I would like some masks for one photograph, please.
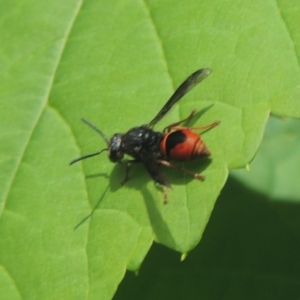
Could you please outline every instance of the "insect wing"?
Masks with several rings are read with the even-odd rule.
[[[186,79],[177,89],[171,97],[155,117],[149,124],[148,126],[151,127],[155,125],[171,108],[174,104],[178,101],[187,93],[203,80],[208,76],[210,75],[211,71],[209,68],[204,68],[195,72]]]

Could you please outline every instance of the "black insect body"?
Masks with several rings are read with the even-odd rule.
[[[145,152],[154,154],[156,153],[158,154],[160,150],[159,148],[159,144],[163,136],[163,133],[154,131],[150,128],[145,125],[143,126],[137,127],[130,129],[127,133],[123,134],[118,134],[113,136],[109,143],[109,157],[112,162],[120,161],[123,157],[124,154],[127,154],[140,161],[141,155],[141,150],[144,150]],[[114,159],[117,158],[117,160]]]
[[[165,203],[167,200],[166,187],[171,187],[160,167],[161,164],[187,173],[198,179],[203,180],[204,177],[169,162],[169,160],[182,161],[187,161],[210,156],[210,152],[202,140],[199,134],[196,134],[193,130],[209,129],[217,125],[220,122],[215,122],[207,126],[191,128],[179,126],[180,124],[190,120],[194,116],[195,110],[185,119],[170,125],[161,132],[154,131],[152,127],[170,110],[173,105],[195,86],[204,79],[211,73],[210,69],[205,68],[197,71],[187,78],[179,87],[155,117],[150,123],[139,127],[135,127],[123,134],[114,134],[112,138],[108,140],[102,131],[83,118],[82,120],[100,134],[107,143],[107,147],[98,152],[83,156],[71,161],[71,164],[86,158],[98,155],[104,151],[108,151],[109,155],[109,159],[113,162],[121,162],[125,154],[130,155],[133,159],[125,162],[126,175],[122,183],[125,183],[128,179],[129,163],[142,163],[147,171],[154,181],[162,185],[164,189]]]

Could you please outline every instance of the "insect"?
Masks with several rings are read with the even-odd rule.
[[[100,134],[107,144],[107,148],[101,150],[75,159],[70,162],[71,165],[81,160],[98,155],[104,151],[108,151],[108,155],[111,162],[121,162],[125,154],[129,155],[133,158],[125,162],[125,177],[122,183],[124,184],[129,178],[129,165],[132,163],[142,163],[149,174],[154,181],[162,185],[164,193],[164,202],[167,203],[167,194],[166,190],[171,187],[160,167],[162,165],[184,172],[200,180],[204,180],[204,176],[181,167],[170,162],[170,160],[179,161],[189,161],[210,156],[210,152],[202,140],[200,135],[194,132],[194,130],[207,130],[214,127],[220,123],[217,121],[204,127],[196,127],[192,128],[179,126],[181,124],[190,120],[194,115],[196,111],[192,111],[190,115],[186,118],[168,126],[161,132],[153,130],[154,125],[163,118],[163,117],[171,108],[176,103],[187,93],[210,74],[211,70],[206,67],[195,72],[186,79],[178,88],[150,123],[137,127],[131,129],[125,133],[117,133],[113,135],[111,139],[107,138],[104,133],[86,119],[81,120]]]

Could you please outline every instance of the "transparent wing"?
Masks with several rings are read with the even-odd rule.
[[[149,124],[148,126],[151,127],[155,125],[171,108],[174,104],[178,101],[187,93],[208,76],[209,76],[212,71],[208,68],[204,68],[195,72],[186,79],[177,89],[171,97],[158,113],[155,117]]]

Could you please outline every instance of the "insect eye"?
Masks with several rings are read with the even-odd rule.
[[[124,154],[121,148],[121,144],[123,135],[121,134],[115,134],[111,139],[109,145],[109,158],[112,162],[116,162],[122,160]]]

